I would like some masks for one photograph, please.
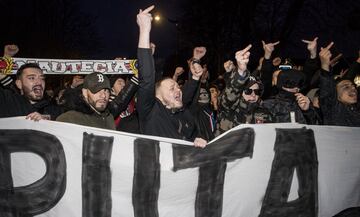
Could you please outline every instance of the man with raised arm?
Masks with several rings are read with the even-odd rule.
[[[329,45],[324,48],[321,48],[319,55],[321,63],[320,82],[320,91],[319,96],[320,104],[324,119],[324,125],[334,125],[343,126],[360,127],[360,105],[358,101],[358,92],[354,83],[355,73],[349,73],[343,77],[334,80],[334,75],[332,71],[330,66],[332,54],[330,50],[334,43],[332,41]],[[357,60],[357,64],[360,64],[360,56]]]
[[[50,119],[54,120],[62,111],[59,107],[52,105],[49,100],[46,99],[44,94],[45,86],[45,76],[37,63],[26,63],[19,68],[16,74],[15,82],[13,82],[10,76],[0,73],[0,118],[7,117],[26,116],[26,119],[37,121],[44,119],[48,120]],[[19,49],[16,45],[6,45],[4,49],[4,56],[9,58],[15,55]],[[13,84],[16,90],[10,88]]]
[[[194,145],[198,147],[205,147],[207,143],[204,139],[197,137],[198,132],[195,126],[192,115],[187,107],[191,102],[198,86],[199,80],[202,74],[203,70],[198,60],[192,60],[192,76],[184,87],[184,92],[180,89],[176,81],[170,78],[163,78],[155,84],[155,70],[153,56],[151,55],[150,40],[150,36],[152,16],[150,12],[155,6],[150,6],[144,10],[140,10],[137,16],[137,23],[139,27],[138,59],[139,73],[139,85],[137,107],[139,115],[140,131],[145,134],[194,141]]]

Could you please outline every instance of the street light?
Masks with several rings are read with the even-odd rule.
[[[156,22],[160,22],[161,18],[160,15],[155,15],[154,19],[155,19]]]

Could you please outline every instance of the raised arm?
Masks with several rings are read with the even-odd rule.
[[[276,45],[277,45],[281,42],[279,41],[272,43],[271,42],[266,44],[263,40],[262,42],[264,53],[264,58],[260,69],[261,79],[263,83],[264,87],[264,93],[263,97],[266,98],[270,96],[272,91],[272,79],[273,73],[275,70],[271,57]]]
[[[234,109],[235,104],[233,103],[239,99],[241,91],[241,86],[245,83],[248,78],[250,74],[247,68],[247,65],[249,61],[250,52],[249,51],[252,45],[248,45],[245,49],[236,52],[235,56],[237,63],[237,68],[232,71],[230,76],[229,78],[230,80],[229,85],[227,85],[223,93],[220,97],[220,110],[227,110]]]
[[[204,71],[204,70],[200,63],[200,60],[196,58],[192,58],[189,63],[190,73],[191,71],[191,76],[185,84],[182,89],[183,94],[183,98],[182,96],[184,106],[187,106],[194,102],[195,104],[194,100],[196,100],[196,96],[195,98],[196,93],[199,89],[198,90],[199,85],[199,81]],[[196,49],[197,48],[193,49],[196,50]]]
[[[332,108],[335,104],[337,100],[336,97],[336,92],[335,83],[332,75],[330,72],[330,62],[332,55],[330,49],[333,45],[335,43],[331,42],[329,45],[324,48],[321,48],[321,50],[319,54],[319,56],[321,63],[320,81],[319,86],[320,87],[319,91],[319,97],[321,108],[324,118],[325,119],[331,117]]]
[[[140,119],[145,119],[153,107],[156,101],[155,96],[155,69],[154,62],[150,45],[150,36],[152,16],[150,12],[155,6],[150,6],[144,10],[140,10],[137,16],[137,23],[139,27],[138,57],[139,83],[139,88],[137,98],[137,105],[136,105]]]
[[[317,56],[317,43],[318,37],[316,37],[312,40],[302,40],[303,43],[307,44],[307,49],[309,52],[309,58],[307,58],[304,64],[303,73],[305,74],[306,82],[305,80],[306,86],[310,88],[311,82],[312,79],[319,67]]]

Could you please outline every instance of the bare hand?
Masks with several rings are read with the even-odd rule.
[[[48,115],[41,115],[41,114],[37,112],[34,112],[29,114],[26,116],[26,120],[27,119],[35,121],[46,120],[50,120],[50,116]]]
[[[150,44],[151,52],[152,50],[152,55],[154,55],[156,47],[156,45],[155,44],[151,42]]]
[[[207,145],[207,141],[201,138],[195,138],[194,142],[194,146],[196,147],[205,148]]]
[[[301,109],[301,110],[306,111],[309,109],[310,103],[310,99],[306,96],[304,96],[304,95],[300,93],[297,93],[295,94],[298,105]]]
[[[12,57],[16,55],[18,53],[19,49],[17,45],[13,44],[9,45],[5,45],[4,50],[4,56],[8,57]]]
[[[206,47],[195,47],[193,51],[193,58],[199,60],[206,54]]]
[[[307,48],[310,53],[311,57],[311,59],[312,59],[316,58],[317,54],[317,43],[318,37],[315,37],[312,41],[308,40],[303,40],[301,41],[307,44]]]
[[[153,19],[151,14],[150,11],[154,9],[154,5],[153,5],[143,10],[140,9],[138,14],[137,15],[137,23],[139,27],[141,32],[150,32],[151,28],[151,23],[152,19]]]
[[[331,51],[330,53],[330,48],[333,46],[334,42],[332,42],[324,48],[321,47],[321,52],[320,50],[319,56],[321,63],[321,67],[323,70],[330,71],[330,60],[332,56]]]
[[[266,59],[270,59],[272,53],[275,49],[275,46],[279,44],[281,42],[279,41],[272,43],[270,43],[266,44],[263,40],[262,42],[264,53],[264,58]]]
[[[190,70],[192,74],[192,78],[195,80],[199,80],[202,75],[204,71],[204,70],[200,64],[198,63],[190,63],[189,66],[190,66]]]
[[[225,62],[224,63],[224,68],[226,72],[230,72],[235,69],[235,65],[234,65],[233,61],[229,60]]]
[[[176,67],[175,71],[175,75],[180,76],[184,71],[183,67]]]
[[[236,60],[238,65],[238,68],[240,72],[244,72],[247,68],[247,65],[249,61],[250,52],[249,51],[252,46],[251,44],[244,49],[236,52],[235,57]]]

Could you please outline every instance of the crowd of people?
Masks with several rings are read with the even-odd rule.
[[[97,72],[86,75],[75,75],[66,88],[56,91],[51,99],[45,91],[45,76],[38,64],[28,63],[21,66],[14,77],[0,73],[0,118],[22,116],[35,121],[44,119],[141,134],[167,137],[192,141],[196,147],[204,147],[215,137],[240,124],[252,124],[294,122],[305,124],[330,125],[360,127],[359,87],[353,81],[360,71],[360,57],[346,69],[335,67],[340,57],[333,57],[331,50],[333,42],[318,50],[317,36],[311,40],[303,40],[305,49],[310,53],[303,66],[296,66],[286,58],[273,57],[273,53],[280,42],[262,42],[264,54],[255,70],[251,71],[248,67],[252,46],[249,45],[235,53],[235,62],[229,60],[224,63],[224,74],[214,81],[209,83],[209,72],[202,59],[206,54],[206,47],[194,47],[193,55],[188,61],[189,77],[185,83],[178,79],[185,71],[183,67],[177,67],[172,77],[164,77],[156,71],[153,57],[155,46],[150,41],[152,18],[151,11],[154,7],[152,6],[137,13],[137,23],[139,28],[138,59],[138,75],[107,75]],[[4,57],[13,57],[20,49],[15,45],[5,45]]]

